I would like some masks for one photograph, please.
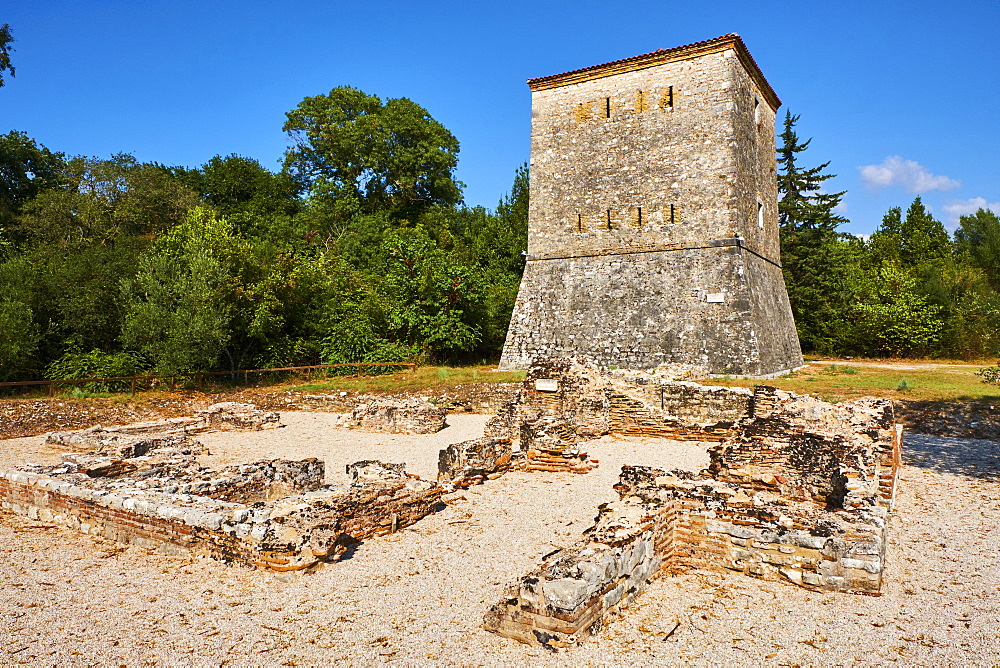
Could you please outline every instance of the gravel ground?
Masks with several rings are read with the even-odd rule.
[[[595,639],[567,653],[553,654],[484,632],[479,626],[485,609],[500,598],[505,585],[532,569],[544,554],[575,541],[596,515],[596,506],[615,497],[611,487],[623,462],[698,469],[708,461],[698,444],[636,439],[603,439],[588,446],[601,465],[588,475],[512,473],[465,492],[465,499],[397,534],[365,542],[350,559],[286,583],[269,574],[210,561],[167,557],[0,512],[0,663],[63,664],[353,664],[573,665],[634,663],[851,664],[995,665],[1000,659],[1000,530],[1000,444],[995,442],[908,435],[897,510],[891,524],[887,574],[882,597],[823,594],[728,573],[694,572],[660,579]],[[485,416],[449,416],[452,426],[433,436],[400,436],[336,430],[328,413],[285,413],[286,428],[259,433],[202,435],[214,465],[260,458],[317,456],[326,460],[329,479],[342,475],[344,463],[368,457],[407,462],[410,471],[432,478],[442,445],[481,435]],[[0,468],[28,460],[43,462],[59,457],[36,437],[0,442]]]

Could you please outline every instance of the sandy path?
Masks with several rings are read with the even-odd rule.
[[[366,542],[348,560],[286,584],[264,573],[207,561],[168,558],[7,514],[0,514],[0,663],[224,663],[475,664],[766,663],[812,663],[995,664],[1000,656],[1000,529],[1000,443],[908,435],[897,513],[892,523],[887,578],[883,597],[823,594],[728,573],[693,573],[658,580],[623,617],[605,627],[598,638],[566,654],[552,655],[488,633],[479,628],[485,608],[500,598],[504,586],[536,565],[543,554],[574,541],[592,521],[598,504],[615,498],[611,486],[622,463],[648,463],[697,469],[707,460],[700,446],[689,443],[603,439],[588,448],[602,466],[587,476],[510,474],[466,492],[466,499],[398,534]],[[440,444],[480,435],[484,416],[453,416],[454,426],[433,437],[399,437],[334,431],[304,413],[287,415],[288,428],[257,434],[220,434],[204,437],[219,462],[234,458],[324,456],[338,463],[327,468],[334,475],[353,454],[346,447],[359,445],[364,459],[386,450],[415,470],[433,466]],[[10,460],[9,448],[31,439],[0,442],[0,465]]]

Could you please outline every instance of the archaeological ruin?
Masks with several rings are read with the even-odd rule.
[[[531,189],[527,262],[500,363],[502,369],[528,369],[537,359],[584,356],[604,367],[651,368],[664,363],[689,363],[705,367],[711,374],[770,375],[802,366],[802,358],[781,270],[778,233],[774,122],[779,100],[737,34],[559,74],[528,80],[532,93]]]
[[[881,586],[889,513],[893,503],[902,445],[902,426],[894,423],[891,401],[869,398],[834,404],[760,385],[753,389],[702,386],[661,372],[618,371],[604,374],[594,366],[578,366],[562,359],[533,367],[520,393],[488,426],[493,437],[531,433],[530,424],[564,424],[560,439],[567,445],[609,434],[699,441],[707,444],[712,464],[702,472],[624,466],[616,486],[620,501],[600,507],[595,523],[577,544],[551,553],[537,569],[509,587],[507,595],[486,613],[485,628],[506,636],[556,649],[570,646],[599,630],[608,617],[633,600],[654,576],[683,568],[720,568],[824,591],[877,592]]]
[[[214,470],[198,462],[205,449],[192,435],[213,429],[252,430],[281,427],[279,416],[244,404],[218,404],[194,417],[48,434],[47,442],[66,451],[57,465],[26,464],[0,473],[0,506],[34,519],[173,555],[202,557],[294,575],[339,560],[372,538],[401,530],[446,507],[454,494],[512,473],[586,475],[600,463],[587,455],[587,442],[607,435],[647,437],[661,449],[683,441],[695,442],[707,451],[710,464],[702,471],[666,470],[652,466],[623,466],[614,489],[619,499],[596,508],[594,525],[546,556],[536,568],[508,586],[504,598],[483,612],[485,630],[550,649],[569,648],[592,635],[639,595],[654,578],[688,568],[723,569],[821,591],[879,593],[882,583],[889,516],[894,501],[903,433],[888,400],[867,398],[835,404],[761,385],[753,389],[701,385],[687,380],[692,367],[661,367],[653,371],[601,370],[597,364],[554,358],[535,365],[511,399],[486,424],[484,437],[449,445],[439,452],[436,482],[407,473],[405,464],[362,459],[346,466],[350,482],[327,484],[324,463],[318,459],[254,461]],[[416,433],[447,413],[423,401],[364,398],[337,428],[365,429],[359,417],[375,417],[366,427],[377,432]]]
[[[657,457],[684,441],[696,444],[709,463],[702,471],[624,464],[613,489],[618,499],[595,508],[593,526],[559,542],[533,569],[507,585],[502,599],[470,616],[487,631],[552,650],[570,648],[598,632],[657,578],[686,569],[730,571],[816,591],[878,594],[882,584],[888,529],[901,459],[902,433],[889,400],[866,398],[835,404],[761,385],[752,389],[703,385],[692,381],[719,374],[765,376],[800,367],[802,359],[780,268],[773,124],[779,101],[737,34],[529,81],[532,92],[531,190],[528,256],[500,366],[528,370],[521,386],[480,393],[462,408],[493,413],[481,437],[450,444],[437,454],[437,480],[420,479],[401,462],[378,461],[352,443],[347,482],[330,483],[320,459],[266,459],[213,469],[198,460],[207,450],[194,437],[214,430],[255,431],[281,428],[280,414],[226,402],[189,417],[47,434],[47,443],[63,452],[60,464],[25,464],[0,473],[0,506],[34,519],[173,555],[200,557],[292,575],[347,558],[366,541],[410,526],[504,475],[594,476],[600,461],[588,454],[588,442],[607,436],[654,439]],[[433,434],[447,428],[448,408],[423,398],[347,397],[341,394],[299,396],[287,409],[339,412],[335,428],[388,434]]]

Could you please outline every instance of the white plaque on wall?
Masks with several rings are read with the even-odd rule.
[[[706,293],[706,302],[711,303],[724,303],[724,293]]]
[[[535,379],[535,389],[538,391],[553,392],[558,391],[558,381],[555,379]]]

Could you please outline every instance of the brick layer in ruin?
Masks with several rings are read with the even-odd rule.
[[[363,461],[351,485],[323,485],[324,463],[313,458],[299,461],[273,460],[236,465],[217,471],[198,465],[194,453],[198,444],[178,443],[133,457],[121,457],[122,452],[65,454],[63,463],[55,466],[26,465],[12,471],[0,472],[0,506],[32,518],[63,525],[88,533],[174,555],[202,556],[279,571],[298,571],[340,558],[347,550],[361,541],[408,526],[440,507],[441,486],[406,475],[400,466]]]
[[[700,473],[625,466],[616,487],[621,500],[603,507],[584,541],[551,555],[539,568],[509,587],[504,599],[491,608],[484,621],[488,629],[513,638],[554,648],[570,646],[595,632],[612,614],[639,594],[651,578],[666,570],[689,567],[723,568],[822,590],[877,592],[881,586],[888,520],[893,503],[902,442],[902,426],[894,424],[891,401],[868,398],[836,405],[762,386],[753,391],[662,381],[648,374],[621,373],[614,377],[559,361],[532,371],[520,395],[490,425],[499,434],[520,423],[522,435],[534,431],[531,425],[546,422],[587,434],[624,433],[671,438],[675,429],[680,438],[709,435],[711,467]]]

